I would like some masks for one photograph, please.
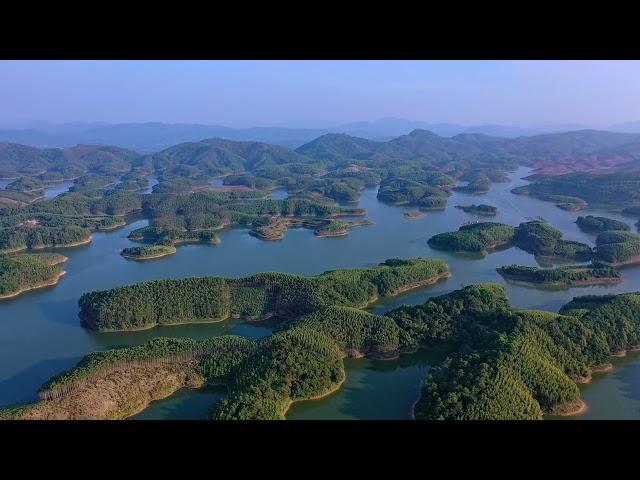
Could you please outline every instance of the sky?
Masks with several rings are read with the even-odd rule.
[[[112,123],[139,122],[198,123],[236,127],[275,126],[318,128],[345,123],[392,117],[436,123],[453,123],[465,125],[495,124],[519,126],[570,124],[601,126],[640,120],[640,61],[342,61],[0,61],[0,127],[15,127],[37,121],[60,123],[80,121],[98,121]]]

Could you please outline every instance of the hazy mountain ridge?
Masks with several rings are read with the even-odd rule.
[[[195,142],[214,137],[240,141],[253,141],[269,143],[295,149],[324,135],[332,133],[341,133],[370,140],[387,141],[409,134],[415,130],[427,130],[443,137],[452,137],[468,134],[477,134],[505,138],[555,133],[584,129],[582,125],[554,125],[526,127],[487,124],[471,126],[443,123],[432,123],[392,118],[385,118],[370,122],[356,122],[322,128],[256,127],[246,128],[234,128],[216,125],[192,124],[171,124],[159,122],[109,124],[98,122],[77,122],[55,125],[40,122],[31,124],[26,128],[0,129],[0,142],[11,142],[43,148],[65,148],[80,144],[96,144],[113,145],[138,151],[142,153],[153,153],[181,143]],[[610,130],[632,133],[640,133],[640,121],[621,124]]]
[[[504,138],[478,134],[462,134],[452,137],[443,137],[427,130],[418,129],[387,142],[374,142],[366,144],[367,140],[341,135],[326,135],[296,150],[318,160],[325,159],[330,151],[334,158],[338,158],[341,151],[354,151],[358,142],[357,154],[349,157],[355,159],[389,160],[393,159],[414,160],[426,159],[441,161],[449,161],[481,157],[507,157],[532,163],[592,154],[604,156],[627,156],[640,158],[638,146],[640,135],[590,130],[545,134],[528,137]]]
[[[529,137],[505,138],[476,134],[461,134],[454,137],[444,137],[427,130],[417,129],[407,135],[403,135],[386,142],[379,142],[343,134],[327,134],[314,139],[295,150],[265,142],[237,141],[221,138],[210,138],[195,142],[183,142],[153,154],[146,154],[119,147],[100,145],[83,145],[62,149],[42,149],[11,143],[0,143],[0,173],[5,176],[18,175],[32,175],[52,167],[69,177],[87,170],[110,174],[127,171],[128,165],[143,171],[159,170],[171,175],[190,176],[199,174],[216,175],[251,170],[265,166],[288,164],[307,164],[315,162],[344,166],[354,161],[372,166],[384,166],[396,160],[421,162],[437,169],[484,168],[502,164],[518,162],[538,167],[562,161],[564,170],[571,171],[572,165],[588,160],[590,169],[630,164],[640,159],[640,135],[590,130],[538,135]]]

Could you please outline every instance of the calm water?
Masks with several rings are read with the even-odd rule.
[[[485,195],[452,194],[445,211],[427,213],[422,219],[406,220],[402,214],[406,208],[388,206],[376,200],[376,188],[365,190],[360,202],[375,225],[353,228],[347,237],[318,238],[307,229],[290,229],[282,241],[265,242],[249,235],[245,229],[231,229],[220,232],[221,245],[180,245],[177,254],[159,260],[144,262],[127,261],[119,255],[121,249],[134,244],[127,239],[128,232],[147,224],[147,220],[137,220],[118,231],[94,234],[91,246],[57,250],[70,258],[63,268],[68,272],[57,286],[34,292],[0,303],[0,407],[34,399],[37,388],[52,375],[71,367],[84,355],[95,350],[142,343],[155,336],[185,336],[200,338],[230,333],[256,337],[270,334],[267,326],[229,322],[218,324],[170,326],[139,332],[97,334],[81,328],[78,318],[78,299],[83,292],[147,280],[202,275],[242,276],[262,271],[283,271],[302,274],[315,274],[334,268],[372,266],[387,258],[436,257],[448,262],[453,276],[437,285],[378,303],[370,310],[380,314],[403,303],[420,304],[430,297],[448,292],[469,284],[491,281],[505,285],[513,305],[519,308],[557,309],[576,295],[640,291],[640,267],[623,270],[624,282],[615,286],[595,286],[565,290],[543,290],[505,282],[495,271],[497,267],[510,263],[537,265],[537,261],[532,255],[515,248],[499,251],[483,258],[431,250],[426,241],[434,234],[457,229],[464,222],[476,219],[453,206],[485,202],[497,206],[501,213],[493,220],[514,225],[540,215],[564,232],[566,238],[593,244],[595,236],[581,232],[574,223],[580,212],[563,211],[546,202],[511,194],[509,189],[527,183],[520,179],[528,173],[524,167],[513,174],[511,183],[497,184]],[[394,362],[378,362],[366,360],[347,360],[347,382],[340,391],[327,399],[296,404],[290,412],[290,418],[406,418],[429,362],[418,358]],[[207,394],[184,390],[172,397],[156,403],[144,414],[159,418],[181,418],[192,415],[191,409]],[[590,416],[599,413],[597,405],[626,401],[635,406],[635,418],[640,418],[640,399],[631,388],[606,389],[607,395],[596,395],[599,381],[584,388],[584,397],[591,405]],[[629,373],[626,381],[640,389],[640,361],[629,360]],[[637,220],[606,214],[631,224]]]
[[[63,193],[68,191],[71,186],[73,185],[73,181],[64,181],[47,186],[44,190],[46,200],[54,198]],[[0,179],[0,189],[4,189],[7,185],[13,182],[15,180]]]
[[[281,189],[277,189],[270,192],[268,198],[275,200],[281,200],[286,199],[289,195],[286,190]]]
[[[152,193],[153,187],[159,183],[158,179],[154,177],[150,177],[148,178],[149,184],[149,186],[145,189],[141,191],[141,193],[146,194]]]
[[[142,412],[129,418],[133,420],[181,419],[179,420],[203,420],[208,418],[208,413],[212,405],[224,397],[225,393],[223,389],[203,388],[204,389],[194,390],[184,389],[180,390],[168,398],[153,402]]]
[[[44,189],[45,195],[45,199],[49,200],[56,197],[61,194],[67,192],[72,185],[73,185],[73,181],[66,181],[64,182],[57,183],[49,186]]]
[[[413,405],[419,397],[420,385],[431,365],[437,364],[445,358],[444,353],[420,351],[412,355],[403,356],[396,360],[345,359],[344,362],[347,375],[345,382],[339,391],[327,397],[317,400],[302,401],[294,403],[287,414],[287,419],[373,419],[396,420],[410,419]]]

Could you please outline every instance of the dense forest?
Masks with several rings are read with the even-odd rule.
[[[474,193],[486,192],[492,183],[507,181],[506,173],[522,163],[532,165],[544,158],[563,158],[574,155],[632,155],[636,136],[593,131],[572,132],[509,139],[466,133],[452,138],[441,137],[425,130],[416,130],[388,142],[377,142],[339,134],[327,134],[294,150],[258,142],[233,141],[216,138],[176,145],[157,153],[142,155],[127,149],[95,145],[83,145],[62,149],[39,149],[16,144],[0,144],[0,175],[15,178],[0,194],[3,217],[16,217],[16,222],[3,221],[0,249],[7,250],[37,246],[78,243],[80,231],[72,227],[102,230],[124,225],[125,220],[113,218],[141,211],[154,227],[163,230],[152,242],[183,236],[187,241],[198,241],[194,232],[207,231],[205,241],[213,237],[212,231],[230,225],[244,225],[260,237],[260,230],[274,223],[270,216],[323,217],[365,213],[353,208],[336,207],[334,202],[356,202],[364,189],[379,184],[378,198],[382,201],[427,210],[445,208],[451,189]],[[606,192],[607,201],[634,208],[634,174],[615,174],[606,175],[579,174],[556,177],[539,176],[521,192],[551,199],[567,208],[574,208],[584,200],[599,202],[603,199],[586,198],[582,193]],[[74,183],[69,192],[51,200],[41,201],[43,188],[55,182],[73,179]],[[273,188],[284,188],[291,196],[286,200],[270,200],[265,197]],[[492,207],[471,205],[465,210],[475,214],[494,214]],[[225,190],[211,191],[210,181],[223,175]],[[57,225],[45,225],[42,215],[61,215]],[[148,187],[150,174],[159,179],[151,194],[140,194]],[[18,225],[26,220],[39,222],[38,228],[25,229]],[[560,242],[556,254],[564,255],[572,246]],[[468,185],[455,187],[459,179]],[[55,232],[40,227],[57,227]],[[609,231],[616,225],[603,225]]]
[[[537,284],[551,286],[571,286],[599,284],[619,283],[622,279],[619,271],[606,264],[597,262],[587,265],[580,265],[564,266],[553,268],[544,268],[530,267],[518,265],[508,265],[498,268],[497,272],[506,279],[521,281]]]
[[[593,207],[605,207],[620,211],[624,208],[640,205],[640,171],[631,171],[631,172],[603,174],[587,173],[578,173],[555,176],[543,177],[539,178],[532,183],[512,190],[513,193],[530,195],[548,201],[557,201],[557,197],[572,197],[579,202],[586,203]]]
[[[581,261],[587,261],[591,259],[593,255],[592,247],[579,242],[564,240],[562,238],[562,232],[541,219],[522,223],[515,229],[515,233],[513,239],[515,245],[523,250],[535,255],[546,256],[554,256]]]
[[[184,368],[209,384],[227,386],[227,397],[212,407],[211,419],[282,419],[292,401],[319,397],[339,388],[345,377],[343,356],[388,358],[437,345],[449,345],[454,353],[429,372],[414,412],[417,419],[536,419],[547,413],[567,413],[581,406],[577,382],[583,381],[612,354],[640,344],[640,294],[577,297],[557,313],[513,310],[501,286],[490,284],[475,285],[429,300],[421,305],[399,307],[381,317],[359,310],[378,298],[434,282],[449,275],[443,261],[390,259],[373,268],[330,270],[313,278],[270,271],[236,279],[213,277],[160,280],[87,293],[78,300],[84,325],[100,331],[144,329],[163,324],[222,321],[231,318],[257,320],[272,317],[277,325],[273,335],[256,341],[227,335],[202,341],[158,338],[142,346],[98,352],[85,357],[76,367],[49,380],[40,392],[45,402],[0,412],[0,417],[16,417],[86,388],[102,389],[98,379],[119,366]],[[291,225],[311,228],[320,236],[342,235],[354,224],[335,217],[367,214],[363,209],[336,205],[358,201],[363,190],[379,185],[378,200],[428,210],[445,208],[452,190],[482,195],[517,167],[571,158],[624,159],[623,167],[604,173],[575,173],[557,176],[534,175],[532,184],[512,190],[571,210],[604,205],[640,219],[638,136],[588,131],[507,139],[474,134],[441,137],[422,129],[384,143],[342,135],[327,134],[294,150],[258,142],[238,142],[217,138],[185,143],[146,155],[117,147],[80,145],[63,149],[38,149],[15,144],[0,144],[0,177],[13,179],[0,193],[0,253],[89,242],[92,232],[122,227],[135,212],[149,219],[149,226],[132,231],[129,238],[145,244],[121,251],[124,257],[144,259],[169,253],[181,242],[219,243],[216,231],[231,225],[243,226],[262,239],[281,237]],[[496,247],[514,245],[532,254],[595,262],[587,265],[542,269],[512,265],[498,269],[502,275],[535,283],[570,285],[621,278],[614,266],[640,261],[640,239],[625,223],[603,217],[578,217],[579,228],[598,234],[595,247],[563,239],[561,232],[542,220],[522,223],[518,227],[492,222],[473,223],[428,239],[432,248],[485,253]],[[29,254],[0,256],[0,296],[49,283],[60,275],[59,257]],[[42,200],[46,186],[62,181],[74,181],[70,191],[50,200]],[[473,204],[459,208],[473,214],[496,214],[495,206]],[[284,189],[290,196],[282,201],[267,198],[274,188]],[[224,177],[222,186],[212,187],[213,178]],[[159,181],[148,194],[151,175]]]
[[[129,247],[122,250],[121,255],[126,258],[137,260],[142,260],[162,257],[176,252],[176,248],[173,245],[157,244],[148,245],[133,247]]]
[[[595,256],[600,260],[615,265],[620,265],[640,262],[640,235],[631,232],[621,231],[613,231],[609,232],[604,232],[598,235],[596,239]]]
[[[379,200],[396,205],[418,206],[422,210],[443,209],[446,205],[449,194],[446,190],[429,184],[423,181],[419,181],[397,178],[390,178],[382,183],[378,192],[377,196]]]
[[[514,228],[506,224],[487,222],[480,222],[461,226],[457,232],[450,232],[438,234],[430,238],[428,242],[431,247],[444,250],[467,252],[474,252],[486,254],[492,249],[501,246],[509,245],[513,238],[514,234]]]
[[[0,228],[0,252],[11,252],[29,249],[36,249],[48,247],[57,247],[68,246],[89,242],[91,237],[91,232],[87,229],[73,225],[69,225],[61,227],[47,227],[38,225],[26,224],[14,227]]]
[[[0,298],[13,296],[21,292],[51,284],[63,273],[57,265],[66,261],[66,257],[61,255],[47,254],[22,254],[9,256],[5,255],[0,255]]]
[[[364,269],[345,269],[328,271],[313,278],[275,272],[262,273],[239,279],[227,279],[216,277],[197,277],[178,280],[159,280],[86,293],[79,300],[81,318],[90,327],[101,331],[149,328],[159,324],[221,321],[233,316],[247,316],[261,318],[272,316],[291,318],[311,312],[323,307],[333,305],[353,306],[362,308],[379,297],[392,295],[407,288],[433,283],[448,274],[447,264],[439,260],[423,259],[406,260],[390,259],[375,267]]]
[[[28,249],[50,247],[71,246],[86,243],[90,240],[92,230],[104,231],[124,226],[126,222],[123,216],[142,210],[141,195],[136,192],[112,187],[117,177],[92,174],[76,177],[70,191],[52,199],[21,205],[12,205],[3,207],[0,201],[0,251],[7,252]]]
[[[158,338],[140,346],[94,353],[81,360],[77,366],[50,379],[40,389],[41,402],[0,410],[0,418],[40,418],[38,412],[50,418],[68,414],[65,398],[103,387],[97,381],[113,370],[129,364],[151,368],[155,365],[184,369],[200,376],[205,384],[227,386],[227,396],[211,407],[211,419],[282,419],[293,401],[321,397],[339,388],[345,377],[343,356],[389,358],[418,349],[447,345],[451,354],[440,364],[429,371],[414,411],[416,419],[540,419],[546,414],[569,414],[583,408],[577,383],[588,380],[593,370],[605,364],[611,355],[640,345],[640,294],[577,297],[557,313],[511,309],[503,287],[495,284],[479,284],[431,299],[420,305],[402,306],[380,317],[346,306],[325,306],[284,323],[270,336],[256,341],[230,335],[203,340]],[[111,417],[119,417],[123,412],[110,412]]]
[[[588,215],[586,216],[579,216],[576,221],[576,223],[581,230],[592,233],[601,233],[607,231],[629,231],[630,229],[629,225],[623,222],[605,217]]]
[[[483,204],[476,205],[475,203],[471,205],[458,205],[455,207],[467,213],[480,216],[494,216],[498,214],[498,209],[494,206]]]
[[[610,354],[636,346],[640,340],[640,295],[634,294],[589,298],[590,302],[578,300],[563,307],[560,315],[551,312],[511,310],[503,290],[496,285],[477,285],[429,301],[421,306],[403,308],[389,314],[392,318],[408,319],[415,327],[422,327],[415,317],[438,327],[433,333],[427,329],[430,337],[454,343],[456,351],[444,363],[430,371],[424,384],[421,398],[414,408],[417,419],[540,419],[546,413],[562,414],[577,411],[582,406],[576,383],[588,379],[593,368],[606,362]],[[436,309],[445,313],[434,316],[425,314]]]

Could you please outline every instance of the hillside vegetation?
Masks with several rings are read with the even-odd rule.
[[[261,273],[240,279],[226,279],[218,277],[197,277],[179,280],[160,280],[86,293],[79,300],[81,318],[92,328],[99,330],[126,330],[148,328],[161,324],[221,321],[231,317],[263,318],[272,316],[291,318],[311,312],[326,306],[337,305],[363,307],[380,297],[393,295],[406,289],[433,283],[449,274],[447,265],[439,260],[422,259],[406,260],[389,259],[378,266],[366,269],[346,269],[329,271],[315,277],[308,277],[276,272]]]
[[[228,394],[211,407],[211,419],[283,419],[292,402],[324,396],[339,388],[345,378],[343,357],[392,358],[402,353],[447,344],[452,352],[443,363],[429,370],[414,410],[416,419],[541,419],[546,414],[569,414],[581,411],[583,407],[577,383],[588,381],[593,370],[605,365],[611,355],[640,345],[640,294],[577,297],[556,313],[513,309],[509,304],[504,289],[497,284],[480,284],[430,299],[421,305],[403,306],[383,316],[374,315],[346,306],[325,306],[284,323],[272,335],[257,341],[229,335],[205,340],[158,338],[140,346],[89,354],[73,368],[49,379],[40,390],[41,402],[0,410],[0,418],[95,418],[96,406],[110,418],[121,418],[131,411],[133,403],[150,402],[144,377],[159,371],[180,379],[168,386],[168,394],[182,387],[196,384],[226,385]],[[127,384],[117,402],[106,403],[104,398],[113,394],[109,377],[125,370],[142,372],[124,377]],[[136,398],[127,392],[141,392]]]

